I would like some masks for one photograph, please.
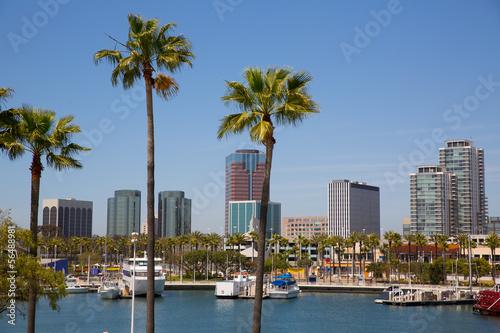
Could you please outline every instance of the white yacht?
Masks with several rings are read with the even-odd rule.
[[[89,292],[89,288],[87,287],[82,287],[81,285],[77,284],[77,279],[74,277],[68,276],[66,280],[66,292],[70,293],[68,294],[83,293],[87,293]]]
[[[103,299],[114,299],[118,298],[120,291],[119,287],[117,284],[110,281],[104,281],[100,287],[98,288],[98,292]]]
[[[268,292],[269,298],[279,298],[281,299],[296,298],[300,292],[300,288],[296,285],[296,281],[294,277],[290,273],[286,273],[275,277],[270,286]]]
[[[124,295],[132,295],[132,281],[135,274],[135,295],[138,296],[147,294],[147,257],[146,255],[142,258],[135,258],[135,270],[134,267],[134,258],[125,259],[123,263],[122,276],[122,280],[124,284],[124,289],[122,293]],[[165,276],[164,276],[160,258],[155,258],[155,265],[154,269],[155,281],[154,283],[155,287],[155,295],[161,295],[164,290],[165,284]]]

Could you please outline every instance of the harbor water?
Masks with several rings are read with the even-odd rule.
[[[455,305],[420,307],[405,307],[381,305],[372,302],[377,295],[336,293],[307,293],[303,292],[294,300],[263,299],[262,332],[400,332],[500,332],[500,318],[472,314],[472,305]],[[243,299],[217,299],[212,291],[165,291],[161,297],[156,298],[155,308],[156,332],[251,332],[253,309],[253,300]],[[102,300],[97,293],[68,295],[58,303],[61,308],[60,312],[50,310],[47,300],[41,300],[38,305],[36,315],[36,332],[63,332],[67,333],[88,332],[102,332],[117,333],[130,332],[131,299]],[[135,298],[135,332],[144,332],[146,317],[146,298]],[[9,324],[4,313],[0,322],[0,332],[26,332],[27,321],[17,314],[14,326]]]

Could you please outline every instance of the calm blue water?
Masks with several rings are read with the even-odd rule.
[[[285,300],[266,299],[263,303],[263,332],[385,332],[500,332],[500,318],[475,315],[469,306],[411,307],[395,307],[374,304],[374,295],[315,293],[301,293],[297,299]],[[161,298],[156,298],[156,332],[251,332],[253,300],[217,300],[211,291],[166,291]],[[95,293],[90,294],[70,295],[60,301],[61,312],[52,311],[46,301],[42,300],[37,308],[36,327],[37,332],[119,332],[130,332],[131,300],[103,300]],[[135,332],[145,332],[146,298],[137,298],[135,304]],[[9,325],[4,315],[0,321],[0,332],[26,332],[26,320],[18,317],[15,326]]]

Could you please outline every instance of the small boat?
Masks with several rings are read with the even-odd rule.
[[[83,293],[87,293],[89,292],[89,288],[87,287],[82,287],[81,285],[77,284],[77,282],[76,278],[72,277],[68,277],[66,283],[66,292],[68,292],[70,294]]]
[[[128,296],[132,296],[132,281],[135,281],[135,296],[143,296],[147,294],[147,265],[148,259],[146,253],[143,258],[129,258],[124,261],[122,273],[123,288],[122,295]],[[164,276],[160,258],[155,258],[154,274],[155,278],[154,285],[155,295],[159,296],[163,293],[165,286],[165,276]],[[135,262],[135,269],[134,266],[134,260]]]
[[[247,272],[235,272],[233,280],[217,281],[216,284],[215,296],[218,298],[237,298],[240,296],[244,296],[248,294],[253,282],[249,277]]]
[[[290,273],[286,273],[275,277],[270,286],[268,292],[269,298],[277,298],[281,299],[296,298],[300,291],[300,288],[296,285],[296,281],[294,277]]]
[[[496,316],[500,315],[500,285],[495,285],[492,289],[480,291],[475,295],[473,303],[473,311],[474,313],[490,315],[496,315]]]
[[[383,304],[384,301],[388,301],[390,298],[390,296],[395,297],[401,296],[405,293],[404,292],[400,287],[399,285],[391,285],[383,290],[381,294],[375,298],[374,302],[377,304]]]
[[[112,281],[104,281],[102,285],[98,288],[98,292],[101,298],[106,299],[114,299],[118,298],[120,291],[119,286],[115,283],[110,282]]]

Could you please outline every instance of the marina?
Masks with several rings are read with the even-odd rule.
[[[470,332],[474,331],[495,332],[500,325],[500,318],[475,315],[472,311],[472,305],[459,305],[424,307],[393,307],[376,305],[373,301],[376,295],[372,294],[329,293],[301,292],[296,299],[284,300],[265,299],[263,303],[262,332],[283,332],[332,331],[333,327],[336,332],[371,332],[375,333],[390,332]],[[253,308],[253,299],[222,300],[215,297],[212,289],[205,291],[166,291],[155,299],[155,312],[157,331],[182,332],[251,332]],[[117,302],[103,300],[95,293],[69,295],[59,302],[61,312],[51,310],[46,300],[42,299],[37,306],[37,332],[130,332],[130,319],[131,299],[124,299]],[[135,329],[142,332],[146,321],[146,298],[137,298],[135,305]],[[0,322],[0,332],[26,332],[27,320],[20,318],[14,327],[4,320]]]

